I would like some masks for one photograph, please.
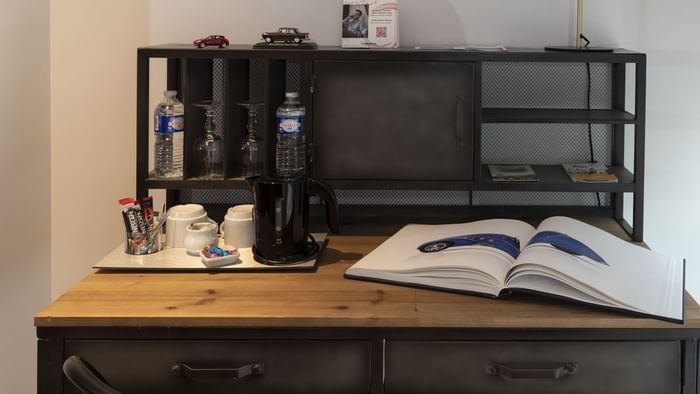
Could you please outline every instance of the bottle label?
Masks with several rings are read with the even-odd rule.
[[[278,134],[283,135],[302,135],[304,131],[303,126],[304,116],[278,116]]]
[[[171,133],[180,132],[184,131],[184,115],[156,115],[154,124],[155,126],[155,132],[164,133]]]

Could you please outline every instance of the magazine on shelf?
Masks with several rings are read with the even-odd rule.
[[[527,165],[488,165],[489,171],[494,182],[537,182],[539,179],[531,166]]]
[[[341,42],[343,48],[397,48],[399,44],[398,0],[343,0],[341,28],[342,36]]]
[[[562,166],[571,180],[576,183],[618,183],[618,177],[614,174],[608,171],[608,167],[602,163],[594,162],[589,163],[572,163],[562,164]]]
[[[683,322],[685,261],[658,253],[630,243],[591,225],[566,217],[552,217],[545,220],[536,228],[525,222],[507,219],[493,219],[459,224],[437,225],[407,225],[346,271],[346,278],[369,280],[473,294],[499,298],[517,291],[542,294],[606,308],[678,322]]]

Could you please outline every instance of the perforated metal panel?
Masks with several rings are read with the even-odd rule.
[[[485,62],[482,66],[482,107],[530,108],[586,108],[587,102],[587,68],[585,64],[573,63],[551,63],[541,62],[537,63],[507,62],[503,63]],[[602,64],[592,63],[591,68],[591,108],[596,109],[611,108],[612,94],[610,87],[612,83],[612,66],[608,64]]]
[[[243,204],[247,204],[252,202],[252,193],[247,190],[232,189],[230,190],[194,190],[184,191],[180,194],[183,200],[204,204],[228,204],[232,205]]]
[[[250,63],[249,92],[250,102],[258,103],[263,102],[264,98],[265,80],[265,73],[264,62],[259,59],[252,59]]]
[[[588,71],[585,64],[556,63],[488,63],[482,65],[482,107],[529,108],[586,108],[588,103]],[[589,160],[588,126],[571,124],[484,124],[482,128],[482,162],[510,164],[556,164]],[[351,205],[468,205],[470,193],[466,191],[380,190],[336,190],[339,203]],[[600,193],[500,192],[473,192],[472,199],[474,205],[532,205],[597,206],[599,197],[603,206],[610,205],[610,194]],[[608,64],[591,64],[591,107],[595,109],[611,109],[612,97],[612,67]],[[207,204],[237,204],[250,202],[252,197],[247,190],[194,190],[181,192],[182,199]],[[608,125],[592,125],[594,159],[609,164],[611,160],[612,127]],[[250,101],[261,102],[264,98],[265,68],[262,60],[252,59],[250,67]],[[287,66],[286,91],[300,91],[303,67],[298,61],[288,61]],[[215,100],[224,100],[224,60],[216,59],[213,66],[213,94]],[[217,124],[224,125],[223,108],[216,113]]]
[[[482,106],[501,108],[539,108],[584,109],[588,107],[588,69],[586,64],[570,63],[499,63],[489,62],[482,65]],[[482,164],[555,164],[589,161],[591,156],[589,144],[588,125],[572,124],[483,124],[482,129]],[[573,205],[594,206],[598,204],[598,195],[594,193],[506,192],[474,192],[473,205]],[[590,67],[591,84],[590,89],[590,104],[592,109],[609,109],[612,105],[612,65],[592,63]],[[594,160],[610,164],[613,131],[611,125],[591,125]],[[601,205],[609,205],[610,199],[608,194],[600,194]]]
[[[338,200],[341,204],[354,205],[405,205],[409,206],[424,205],[435,205],[444,206],[465,205],[469,204],[469,191],[449,191],[399,190],[336,190]]]
[[[287,71],[286,86],[286,92],[299,92],[301,89],[302,65],[297,61],[288,61],[286,71]]]
[[[223,59],[213,59],[212,75],[213,90],[212,88],[213,95],[212,99],[223,104],[215,111],[215,119],[216,129],[215,134],[222,136],[223,135],[224,119],[224,108],[223,103],[225,98],[225,83],[224,79],[225,73],[225,64]]]
[[[610,206],[610,195],[607,193],[578,193],[568,192],[556,193],[534,192],[513,192],[475,191],[473,194],[473,206],[480,206],[496,205],[501,206],[598,206],[598,194],[600,197],[601,206]]]
[[[590,161],[588,129],[588,125],[572,124],[483,124],[482,129],[482,162],[486,164],[557,164]],[[608,125],[592,125],[593,147],[595,160],[609,164],[611,160],[612,127]]]

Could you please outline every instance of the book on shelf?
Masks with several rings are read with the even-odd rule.
[[[494,219],[458,224],[436,225],[407,225],[347,270],[344,277],[501,298],[515,292],[535,293],[595,306],[677,322],[683,322],[685,261],[658,253],[630,243],[591,225],[566,217],[552,217],[545,220],[536,228],[522,221],[506,219]]]
[[[598,162],[591,162],[589,163],[570,163],[562,164],[562,166],[573,183],[618,183],[618,178],[615,174],[610,172],[607,166]]]
[[[530,165],[488,165],[489,170],[491,177],[494,182],[536,182],[540,180]]]

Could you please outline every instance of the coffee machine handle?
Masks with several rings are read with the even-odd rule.
[[[339,227],[337,199],[334,192],[327,184],[315,179],[310,179],[310,186],[309,191],[311,195],[318,196],[324,204],[326,208],[326,216],[329,229],[332,233],[339,234],[340,230]]]

